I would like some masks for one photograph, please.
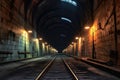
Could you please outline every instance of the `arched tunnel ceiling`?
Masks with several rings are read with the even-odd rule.
[[[39,34],[39,35],[43,36],[44,39],[50,44],[54,47],[59,50],[61,50],[68,46],[68,45],[72,40],[74,37],[76,32],[82,28],[81,23],[83,21],[84,21],[86,9],[86,5],[88,8],[88,1],[90,0],[65,0],[68,1],[75,1],[77,5],[76,7],[75,5],[68,3],[70,2],[65,2],[61,0],[15,0],[15,4],[19,5],[17,7],[17,8],[22,15],[23,13],[24,18],[31,24],[34,26]],[[60,19],[63,17],[63,18],[67,18],[69,21]],[[22,10],[24,11],[21,11]]]

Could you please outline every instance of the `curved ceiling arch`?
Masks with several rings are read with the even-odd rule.
[[[42,11],[40,15],[39,13],[39,15],[36,19],[34,16],[35,20],[34,18],[34,24],[38,24],[35,26],[39,26],[37,25],[42,24],[43,21],[46,20],[47,20],[52,17],[58,17],[56,16],[61,17],[65,17],[69,18],[74,21],[75,17],[74,18],[74,14],[75,13],[70,11],[72,10],[66,10],[66,13],[60,13],[65,11],[60,10],[56,8],[47,12],[43,12],[42,14]],[[71,12],[71,14],[68,13],[70,13]],[[68,14],[69,14],[69,15],[68,15]]]
[[[78,7],[76,8],[69,8],[72,7],[68,4],[67,3],[68,7],[64,6],[61,6],[61,4],[57,5],[53,5],[55,6],[51,5],[50,7],[48,6],[47,8],[44,4],[44,6],[36,7],[36,10],[33,11],[33,14],[35,12],[37,13],[33,15],[33,22],[34,20],[39,21],[40,18],[41,20],[41,17],[45,15],[47,13],[51,12],[52,11],[56,11],[57,10],[61,12],[58,13],[63,14],[65,13],[63,12],[68,12],[69,15],[71,13],[72,14],[76,12],[77,11],[81,12],[79,10],[81,9],[77,10],[75,10],[79,8]],[[49,7],[49,8],[48,9],[48,7]],[[60,11],[60,10],[61,10],[62,11]],[[57,13],[58,12],[56,12],[56,13]],[[64,13],[61,13],[62,12]]]
[[[68,32],[74,34],[74,30],[67,25],[59,24],[52,24],[54,25],[50,25],[46,30],[45,28],[45,32],[47,32],[54,29],[59,28],[67,29],[67,31],[70,31]]]
[[[71,35],[72,35],[76,32],[67,25],[59,24],[52,24],[54,25],[50,25],[47,29],[43,30],[42,31],[42,32],[44,35],[49,32],[52,33],[50,32],[55,32],[53,30],[59,29],[62,28],[64,30],[60,32],[68,32],[66,34],[70,33],[68,34]],[[50,34],[48,35],[51,36]],[[40,31],[39,29],[38,31]]]
[[[51,42],[49,43],[56,46],[57,47],[57,45],[62,45],[56,49],[61,49],[70,42],[75,33],[79,30],[80,30],[84,23],[82,25],[81,23],[86,21],[88,19],[85,19],[86,15],[91,15],[87,9],[88,8],[90,9],[91,6],[88,3],[89,0],[71,0],[74,1],[77,3],[77,6],[74,6],[68,3],[62,2],[60,1],[62,0],[16,0],[14,1],[20,2],[17,8],[18,10],[22,15],[22,16],[26,21],[27,22],[33,25],[33,26],[41,36],[42,34],[46,40],[47,41]],[[69,19],[73,22],[71,23],[67,22],[60,19],[62,17],[64,17]],[[63,37],[66,35],[67,35],[67,37]],[[87,6],[89,5],[90,7]],[[65,41],[66,43],[63,42]],[[55,44],[54,42],[55,40]],[[20,12],[21,11],[23,12]],[[85,13],[86,12],[88,13]],[[58,36],[59,35],[61,36]]]
[[[73,28],[73,30],[76,30],[76,27],[80,27],[76,25],[75,23],[73,23],[73,20],[76,21],[76,20],[72,19],[69,18],[70,20],[72,20],[72,23],[68,23],[67,21],[59,20],[60,19],[61,15],[57,15],[56,14],[54,15],[54,14],[53,15],[47,15],[42,17],[41,21],[39,22],[41,24],[38,26],[37,27],[39,27],[40,29],[44,28],[43,30],[45,29],[45,26],[44,25],[48,25],[47,23],[49,23],[49,20],[51,23],[50,24],[55,24],[55,21],[56,23],[66,24],[69,25],[71,28]],[[58,18],[58,20],[54,20],[54,18]],[[65,16],[67,18],[66,16]],[[78,22],[80,22],[78,21]],[[59,21],[58,20],[59,20]]]
[[[73,24],[67,21],[63,20],[62,21],[60,17],[55,18],[57,17],[47,20],[47,22],[44,22],[44,24],[38,27],[41,27],[41,29],[45,29],[44,30],[50,26],[51,25],[55,24],[59,24],[60,25],[61,24],[69,26],[72,30],[75,30],[75,28]]]

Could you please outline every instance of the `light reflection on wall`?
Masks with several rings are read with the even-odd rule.
[[[33,39],[33,40],[35,44],[35,51],[37,54],[38,56],[40,51],[39,48],[39,40],[37,39]]]
[[[44,55],[45,51],[45,43],[42,43],[42,47],[43,51],[42,49]]]
[[[21,37],[19,44],[20,46],[21,44],[20,51],[21,52],[25,52],[23,51],[29,52],[30,51],[29,44],[29,38],[28,33],[24,30],[23,29],[20,39]]]
[[[63,17],[61,17],[61,19],[67,21],[71,23],[72,21],[70,19]]]
[[[75,1],[69,0],[61,0],[61,1],[69,3],[75,6],[77,6],[77,3]]]

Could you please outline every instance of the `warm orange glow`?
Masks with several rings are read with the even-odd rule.
[[[28,33],[32,33],[32,30],[29,30]]]
[[[92,26],[90,30],[90,34],[92,35],[94,31],[95,32],[96,31],[96,27],[94,26]]]
[[[96,29],[94,25],[92,28],[92,32],[95,32]]]
[[[28,33],[26,31],[22,29],[21,32],[22,34],[26,35]]]
[[[86,38],[82,38],[83,42],[85,39]]]
[[[86,31],[87,30],[91,28],[88,26],[85,27]]]

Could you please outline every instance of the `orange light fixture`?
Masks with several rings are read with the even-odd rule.
[[[75,37],[76,40],[80,39],[78,38],[80,37]]]
[[[85,27],[86,31],[87,30],[91,28],[88,26]]]
[[[44,40],[41,38],[39,38],[39,40]]]
[[[34,38],[33,41],[35,42],[39,39],[36,38]]]
[[[47,42],[45,42],[45,45],[47,45]]]
[[[28,33],[32,33],[32,30],[28,30]]]
[[[75,42],[72,42],[72,46],[74,43]]]

